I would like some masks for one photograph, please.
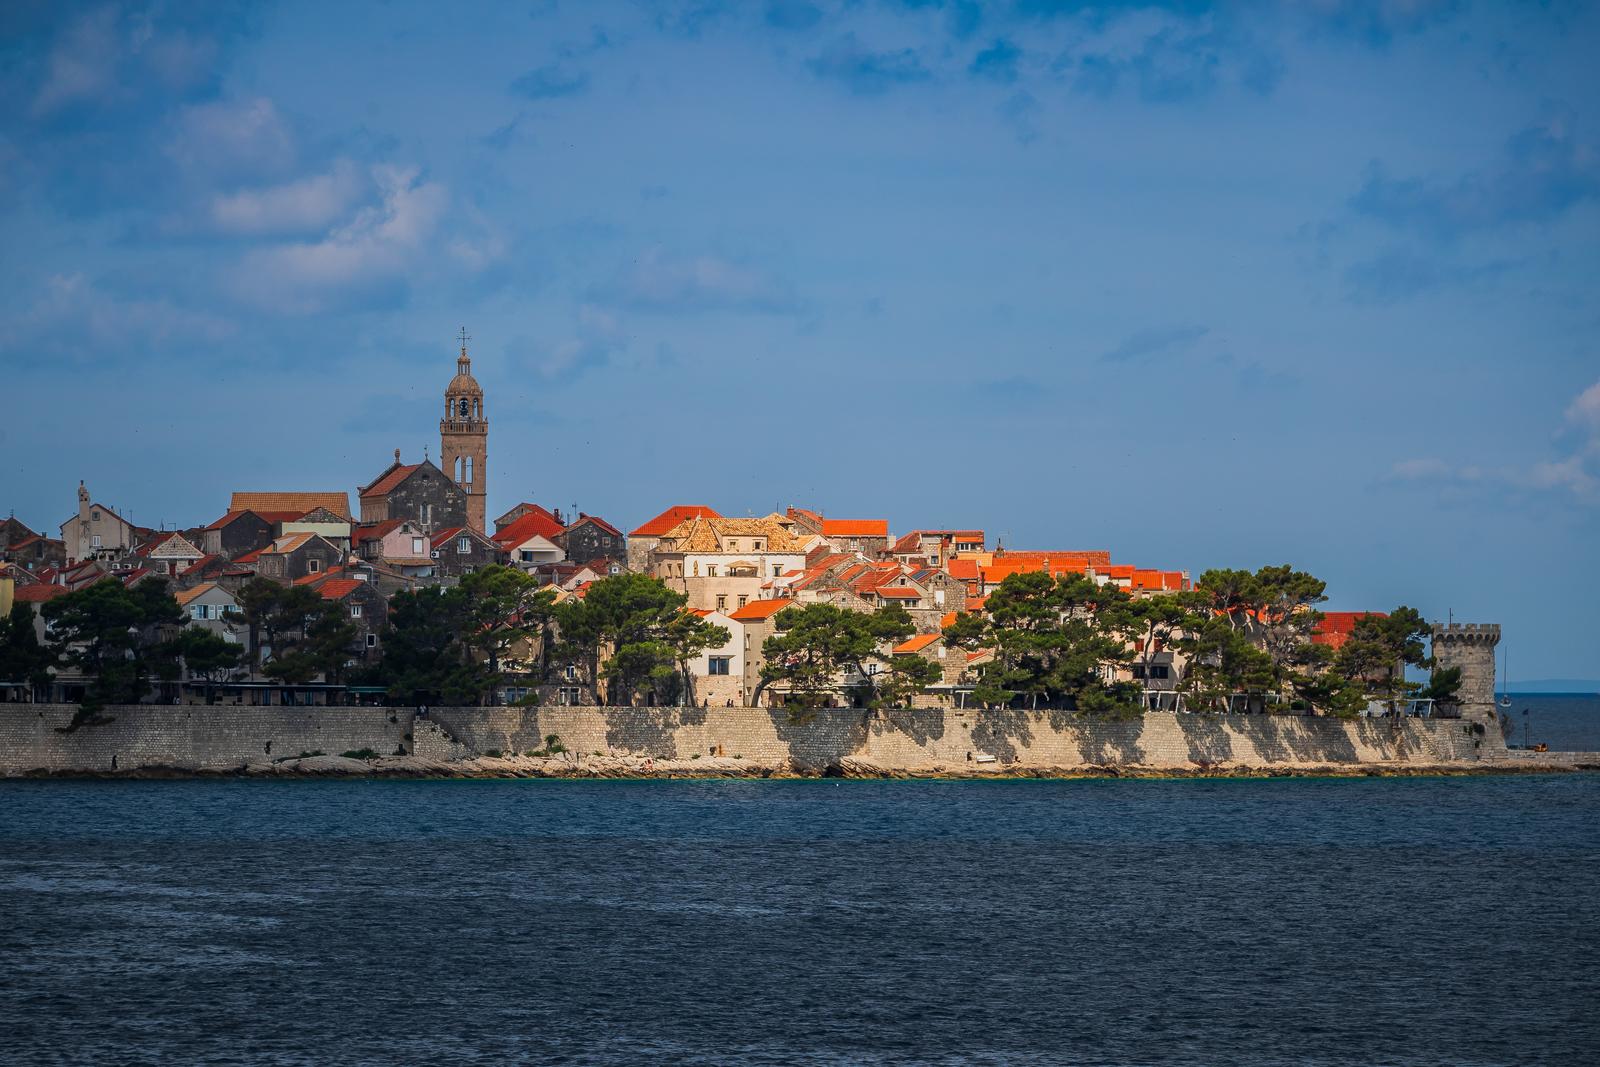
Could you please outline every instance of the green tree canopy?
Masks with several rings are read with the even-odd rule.
[[[50,649],[57,661],[77,669],[89,678],[81,704],[68,729],[75,729],[89,721],[109,703],[137,703],[147,694],[151,675],[164,678],[177,677],[177,653],[170,639],[185,620],[164,579],[148,578],[130,588],[117,578],[108,578],[48,602],[41,612],[51,628]]]
[[[51,669],[56,663],[56,655],[39,641],[35,623],[35,611],[33,603],[17,601],[8,617],[0,618],[0,680],[26,684],[35,695],[51,682]]]
[[[238,614],[249,630],[254,669],[284,684],[302,684],[320,675],[332,682],[341,677],[352,651],[357,632],[340,605],[307,586],[286,586],[258,577],[242,587],[237,597],[242,609]],[[271,658],[262,664],[262,649],[270,650]]]

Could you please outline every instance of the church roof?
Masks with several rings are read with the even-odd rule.
[[[359,490],[359,497],[365,498],[385,495],[395,488],[420,467],[422,463],[410,464],[400,464],[397,460],[371,484]]]

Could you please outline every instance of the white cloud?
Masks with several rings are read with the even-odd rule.
[[[174,120],[173,133],[166,147],[167,154],[186,171],[216,174],[248,174],[260,180],[262,176],[281,173],[293,164],[296,154],[295,138],[289,125],[269,98],[257,98],[209,102],[184,108]]]
[[[35,117],[44,117],[79,100],[94,98],[108,91],[113,86],[120,46],[115,9],[107,7],[85,13],[73,22],[55,43],[48,60],[45,79],[33,101],[32,112]]]
[[[236,291],[249,302],[278,311],[309,313],[339,302],[404,289],[405,279],[436,228],[448,202],[447,190],[440,184],[419,181],[417,169],[384,165],[372,168],[371,176],[378,190],[379,203],[361,208],[349,221],[332,229],[320,240],[279,245],[247,255],[235,284]]]
[[[1578,430],[1576,443],[1567,434],[1563,456],[1526,465],[1487,469],[1474,465],[1457,466],[1437,458],[1413,458],[1395,463],[1388,474],[1391,480],[1435,484],[1463,489],[1477,484],[1483,490],[1533,491],[1568,494],[1582,502],[1600,502],[1600,380],[1578,395],[1567,408],[1566,418]]]
[[[125,298],[103,292],[82,274],[50,275],[34,303],[23,313],[0,320],[0,350],[16,357],[24,352],[49,353],[70,362],[91,353],[164,347],[183,342],[220,342],[235,334],[234,324],[214,314],[183,309],[164,299]]]
[[[1567,418],[1573,422],[1588,428],[1591,433],[1600,435],[1600,381],[1596,381],[1579,395],[1567,409]]]
[[[327,174],[315,175],[263,189],[250,189],[214,196],[208,205],[207,220],[211,228],[219,232],[237,235],[293,234],[323,231],[347,212],[370,187],[365,179],[352,164],[342,160]]]
[[[709,255],[674,258],[658,247],[647,249],[602,296],[637,311],[659,312],[737,311],[763,313],[788,313],[798,309],[790,285],[752,266]]]
[[[526,336],[514,337],[506,347],[509,360],[552,384],[568,383],[609,364],[626,350],[629,338],[619,317],[607,309],[591,304],[582,304],[578,310],[578,321],[571,337],[549,346]]]

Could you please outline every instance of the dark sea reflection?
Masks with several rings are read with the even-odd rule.
[[[844,782],[0,782],[0,1062],[12,1063],[569,1063],[1480,1064],[1600,1062],[1600,775],[1461,779],[924,783]]]

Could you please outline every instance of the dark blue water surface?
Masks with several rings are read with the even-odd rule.
[[[1521,694],[1511,692],[1511,706],[1499,710],[1511,719],[1513,728],[1507,743],[1516,746],[1547,744],[1552,750],[1600,752],[1600,694]]]
[[[1600,1063],[1600,775],[1491,778],[998,782],[0,781],[0,1062],[281,1064],[494,1063],[1493,1064]]]

